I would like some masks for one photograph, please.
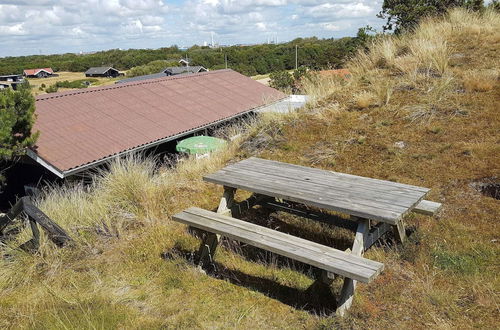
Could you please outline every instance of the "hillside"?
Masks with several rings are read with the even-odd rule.
[[[499,185],[500,121],[499,110],[500,14],[488,11],[481,16],[456,9],[444,19],[424,21],[413,34],[376,39],[368,52],[360,53],[348,64],[352,79],[317,78],[306,85],[314,100],[299,113],[267,116],[231,129],[245,134],[225,151],[208,160],[187,160],[174,167],[157,167],[153,160],[134,157],[112,163],[110,172],[97,173],[91,186],[74,185],[51,189],[37,202],[41,209],[69,232],[77,241],[73,247],[58,249],[45,239],[37,256],[10,249],[27,239],[26,231],[18,240],[0,248],[4,258],[0,260],[0,328],[7,328],[302,328],[497,328],[499,318],[498,273],[500,201],[492,197]],[[326,315],[317,307],[319,298],[304,291],[315,279],[311,270],[248,248],[225,244],[216,257],[219,268],[218,276],[209,276],[195,270],[188,261],[199,245],[198,239],[187,233],[185,226],[172,222],[171,215],[189,206],[213,209],[217,204],[222,190],[201,180],[203,175],[249,155],[432,188],[429,199],[443,203],[443,209],[437,217],[411,215],[406,220],[413,234],[405,245],[384,244],[370,249],[366,257],[385,263],[385,271],[371,285],[360,285],[349,315],[343,319]],[[290,216],[272,215],[267,221],[268,227],[292,227],[298,235],[324,243],[346,245],[345,237],[325,226]],[[342,282],[336,281],[333,286],[338,290]],[[256,210],[255,219],[263,216]]]

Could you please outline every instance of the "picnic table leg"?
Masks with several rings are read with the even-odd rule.
[[[406,238],[405,227],[403,220],[401,218],[393,227],[394,234],[397,240],[401,243],[403,243],[404,242]]]
[[[213,261],[214,255],[220,239],[220,235],[215,234],[211,233],[206,233],[206,236],[202,243],[198,252],[198,259],[196,263],[200,267],[214,262]],[[221,214],[231,216],[231,208],[234,203],[234,194],[236,189],[234,188],[224,186],[224,192],[218,207],[217,212]]]
[[[357,283],[357,281],[349,278],[345,278],[344,282],[337,305],[337,309],[336,313],[341,316],[343,316],[352,304],[354,293]],[[355,218],[351,220],[358,220],[358,225],[357,230],[352,248],[351,254],[358,256],[362,256],[364,252],[364,242],[368,233],[369,229],[369,220],[365,219]]]
[[[217,211],[217,213],[223,214],[224,215],[231,216],[231,207],[233,206],[234,202],[234,196],[236,189],[231,187],[224,186],[224,192],[219,204]]]
[[[201,268],[208,264],[213,263],[213,259],[215,254],[215,251],[218,245],[220,236],[212,233],[206,233],[206,236],[202,243],[198,252],[198,258],[196,264]]]

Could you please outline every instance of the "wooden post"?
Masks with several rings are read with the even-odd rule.
[[[349,278],[345,278],[344,282],[337,305],[337,309],[336,313],[343,317],[352,304],[353,299],[357,281]],[[357,218],[358,223],[358,227],[352,249],[351,253],[357,256],[362,256],[365,250],[364,247],[364,242],[367,236],[369,229],[369,220]]]
[[[401,243],[402,243],[405,241],[406,237],[405,226],[403,221],[401,218],[393,227],[394,234],[397,240]]]
[[[202,243],[198,252],[198,259],[195,263],[201,268],[210,263],[213,263],[214,258],[216,249],[218,245],[220,239],[220,235],[215,234],[207,232],[205,238]],[[218,207],[217,212],[224,215],[231,216],[231,208],[234,203],[234,196],[236,189],[231,187],[224,186],[224,192]]]
[[[195,263],[201,268],[208,264],[213,263],[213,259],[215,254],[215,251],[218,245],[220,237],[215,234],[207,232],[205,238],[202,243],[198,252],[198,258]]]
[[[33,234],[33,239],[20,246],[20,248],[27,250],[37,250],[39,243],[39,231],[37,225],[40,225],[46,232],[50,240],[60,247],[72,241],[72,238],[58,225],[54,222],[30,201],[29,197],[22,197],[11,209],[6,215],[0,218],[0,233],[4,230],[6,226],[16,218],[19,214],[23,212],[28,216]]]
[[[39,225],[45,230],[49,237],[57,246],[61,247],[68,243],[72,240],[70,236],[58,225],[54,222],[31,202],[28,197],[23,197],[24,212],[28,215],[29,219],[35,222]]]
[[[0,235],[2,232],[8,224],[14,220],[23,210],[23,198],[20,198],[16,203],[9,211],[9,212],[4,215],[0,217]]]
[[[217,211],[217,213],[219,213],[225,215],[231,216],[231,207],[233,206],[234,202],[234,196],[236,189],[231,187],[224,186],[224,192],[219,204]]]

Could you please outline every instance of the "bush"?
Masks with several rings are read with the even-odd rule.
[[[170,66],[176,66],[180,65],[177,62],[173,61],[160,60],[156,60],[149,63],[148,64],[135,67],[131,68],[127,73],[127,77],[133,77],[152,74],[159,73],[166,68]]]
[[[98,82],[98,79],[92,78],[88,79],[84,79],[72,81],[71,82],[67,80],[66,81],[62,81],[56,82],[55,86],[58,88],[72,88],[76,89],[81,88],[86,88],[92,84],[93,83]]]
[[[293,77],[289,72],[285,71],[278,71],[270,74],[269,79],[270,77],[270,86],[277,89],[284,91],[291,89],[294,83],[294,79]]]
[[[291,74],[286,71],[280,71],[274,72],[270,74],[270,86],[277,89],[284,91],[291,91],[292,93],[296,93],[302,90],[302,83],[303,79],[307,79],[311,78],[307,67],[301,66]]]
[[[54,93],[58,91],[58,89],[57,84],[53,84],[55,85],[52,85],[48,87],[47,87],[45,91],[48,93]]]

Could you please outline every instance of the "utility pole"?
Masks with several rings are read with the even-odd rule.
[[[225,68],[228,69],[227,56],[227,54],[224,54],[225,60]]]
[[[299,69],[298,68],[298,45],[296,45],[295,50],[295,70]]]

